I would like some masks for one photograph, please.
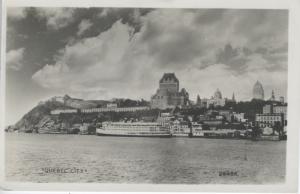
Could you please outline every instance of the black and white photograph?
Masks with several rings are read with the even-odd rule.
[[[6,6],[5,65],[0,68],[5,73],[5,113],[5,129],[3,129],[5,142],[5,181],[27,183],[73,183],[179,185],[284,185],[287,181],[287,143],[291,137],[288,130],[297,130],[288,127],[288,111],[290,104],[288,99],[289,39],[289,9],[194,8],[138,7],[74,7]]]

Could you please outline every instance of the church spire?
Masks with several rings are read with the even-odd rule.
[[[269,100],[274,101],[275,101],[275,97],[274,90],[272,90],[271,99]]]
[[[236,100],[235,99],[235,95],[233,91],[232,100],[233,101],[235,102]]]
[[[202,104],[201,103],[201,99],[198,93],[196,103],[198,105]]]

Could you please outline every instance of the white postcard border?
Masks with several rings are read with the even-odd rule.
[[[31,190],[80,191],[176,191],[227,192],[278,192],[282,193],[289,192],[296,192],[298,187],[298,181],[299,131],[299,125],[300,91],[299,87],[300,85],[300,48],[298,43],[300,42],[299,35],[300,34],[298,17],[300,19],[300,2],[296,0],[289,0],[287,1],[279,0],[200,0],[121,0],[34,0],[10,0],[3,1],[2,16],[1,73],[1,82],[0,121],[1,127],[0,134],[1,142],[0,156],[1,154],[0,175],[0,188],[16,190]],[[174,184],[170,185],[138,184],[117,184],[83,183],[31,183],[9,182],[4,181],[5,159],[4,129],[5,125],[5,71],[6,67],[5,62],[6,40],[5,36],[6,32],[6,6],[10,6],[27,7],[31,6],[40,7],[139,7],[143,8],[147,7],[164,8],[207,8],[248,9],[289,9],[289,38],[288,71],[288,134],[287,147],[286,170],[286,183],[275,185],[231,185],[227,184],[199,185],[182,185]]]

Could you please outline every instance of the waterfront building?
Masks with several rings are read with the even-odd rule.
[[[273,107],[273,113],[282,113],[284,116],[285,123],[287,120],[287,105],[277,105]]]
[[[281,104],[277,103],[272,103],[274,104],[268,104],[263,107],[263,114],[283,114],[284,120],[285,122],[285,126],[287,122],[287,105],[285,104],[281,105],[283,104],[279,103]]]
[[[216,130],[217,128],[218,127],[223,125],[223,119],[208,119],[200,121],[204,124],[208,125],[211,131],[212,130]]]
[[[264,100],[264,90],[262,84],[258,81],[257,81],[254,86],[253,89],[253,99]]]
[[[256,114],[255,121],[258,123],[259,127],[263,128],[268,127],[274,127],[275,123],[278,122],[279,122],[282,127],[284,124],[284,115],[281,113],[272,113],[270,114]]]
[[[183,88],[179,92],[179,81],[175,75],[174,73],[164,73],[163,77],[160,79],[159,83],[159,87],[156,92],[151,98],[151,108],[165,109],[168,108],[183,107],[188,105],[189,103],[189,95],[187,91]]]

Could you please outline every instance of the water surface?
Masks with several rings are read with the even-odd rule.
[[[285,176],[285,165],[286,141],[279,142],[263,141],[254,142],[247,140],[207,139],[185,138],[150,138],[128,137],[113,137],[69,135],[26,134],[6,133],[6,177],[8,181],[47,182],[83,182],[110,183],[133,183],[184,184],[228,183],[251,184],[273,183],[284,182]],[[83,171],[78,173],[46,173],[44,168],[79,169]],[[222,176],[230,171],[236,174]]]

